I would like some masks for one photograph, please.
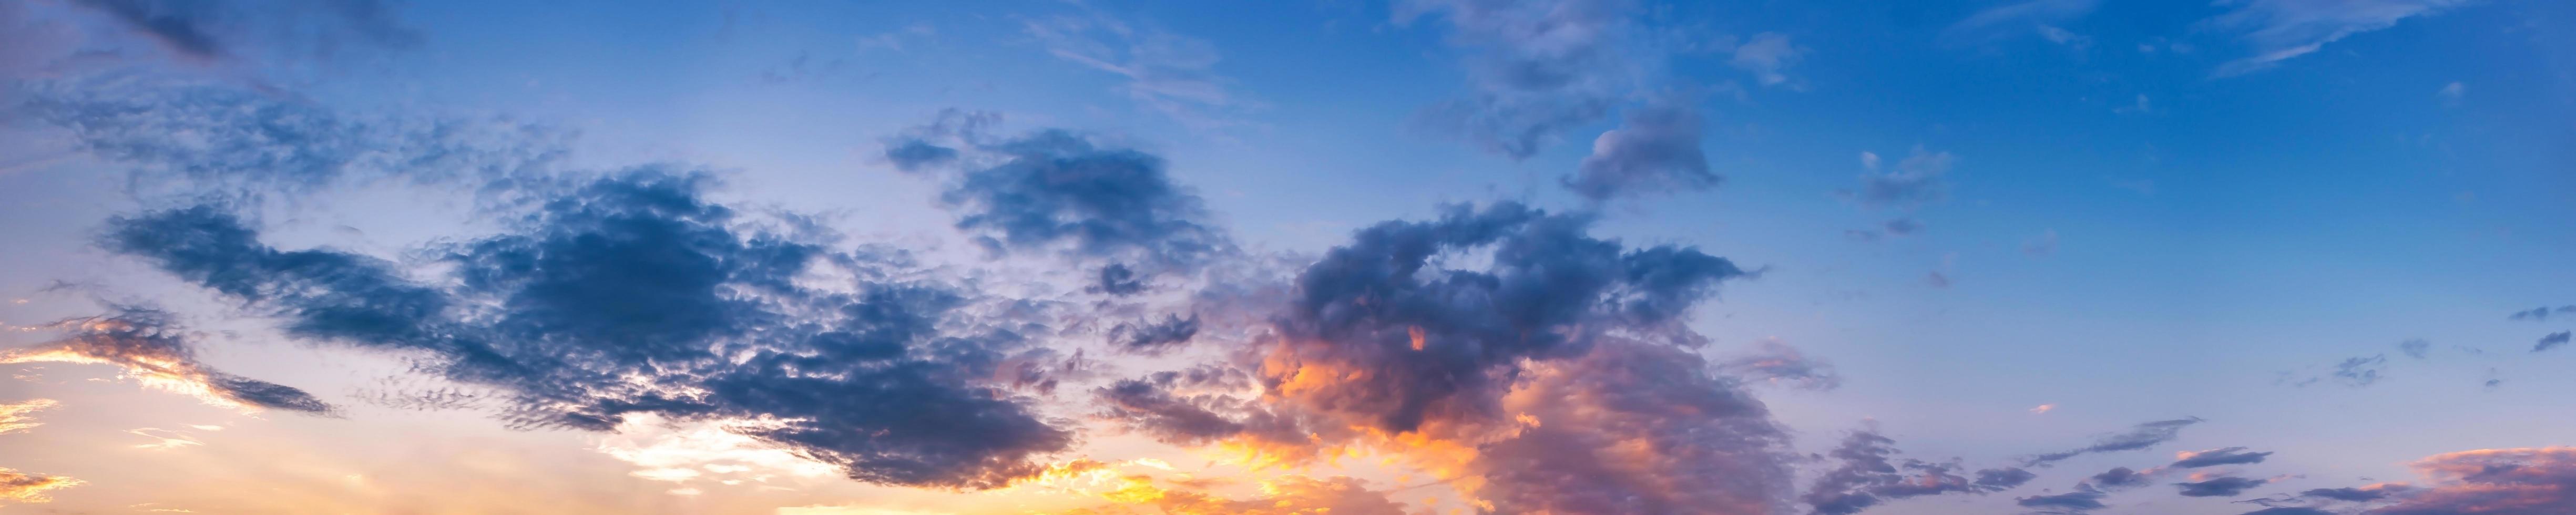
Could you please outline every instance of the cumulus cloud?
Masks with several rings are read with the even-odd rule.
[[[2142,423],[2125,432],[2104,436],[2091,445],[2069,450],[2041,454],[2025,460],[2025,467],[2051,463],[2090,453],[2127,451],[2145,449],[2177,438],[2181,429],[2203,421],[2196,417],[2168,420]]]
[[[401,353],[424,361],[416,367],[461,384],[495,389],[508,397],[503,417],[515,426],[613,430],[630,416],[653,415],[680,422],[727,422],[733,431],[840,468],[853,479],[877,483],[960,488],[992,488],[1043,469],[1035,459],[1070,446],[1071,432],[1038,415],[1010,388],[1052,386],[1052,379],[1008,364],[1046,357],[1026,340],[1044,327],[1016,320],[970,290],[930,279],[898,279],[899,260],[862,252],[837,252],[789,234],[760,230],[757,221],[701,196],[712,180],[700,173],[647,166],[558,191],[502,234],[428,248],[448,276],[443,281],[414,281],[390,261],[330,249],[280,250],[259,242],[257,232],[227,211],[206,205],[113,219],[106,248],[137,257],[276,319],[286,335],[312,342]]]
[[[1711,513],[1768,513],[1788,488],[1781,431],[1769,421],[1766,408],[1685,348],[1706,340],[1679,323],[1723,281],[1748,275],[1729,261],[1678,245],[1634,249],[1586,234],[1594,218],[1584,214],[1555,214],[1504,201],[1482,207],[1451,205],[1434,221],[1385,221],[1362,230],[1298,274],[1284,310],[1272,318],[1276,337],[1244,359],[1270,406],[1306,422],[1308,444],[1266,449],[1284,460],[1311,459],[1314,447],[1381,444],[1499,512],[1662,512],[1685,509]]]
[[[1579,164],[1577,174],[1561,179],[1563,186],[1588,199],[1599,201],[1621,196],[1706,190],[1718,184],[1722,178],[1712,171],[1700,144],[1703,121],[1694,107],[1672,103],[1660,103],[1631,109],[1620,128],[1605,132],[1595,139],[1591,153]]]
[[[1765,339],[1758,342],[1754,352],[1720,363],[1720,369],[1742,378],[1805,389],[1831,390],[1840,387],[1841,378],[1830,363],[1806,356],[1803,352],[1776,339]]]
[[[2322,2],[2299,0],[2230,0],[2219,3],[2231,9],[2202,23],[2206,26],[2236,32],[2253,54],[2221,65],[2214,73],[2219,76],[2237,75],[2267,69],[2284,60],[2315,52],[2325,45],[2354,35],[2388,28],[2407,18],[2434,14],[2469,2],[2465,0],[2367,0],[2343,2]]]
[[[1894,441],[1879,434],[1873,428],[1852,432],[1830,455],[1841,464],[1823,473],[1800,499],[1812,507],[1812,513],[1822,515],[1846,515],[1858,513],[1887,500],[1954,493],[1987,494],[2017,487],[2034,478],[2035,474],[2015,466],[1975,471],[1975,480],[1961,475],[1962,467],[1958,464],[1894,458],[1900,452],[1893,447]]]
[[[122,377],[149,387],[194,396],[208,404],[252,411],[271,409],[328,415],[334,407],[299,389],[223,373],[198,362],[188,333],[174,325],[167,313],[140,307],[121,307],[108,315],[72,319],[55,323],[51,327],[68,333],[66,337],[40,345],[0,352],[0,363],[26,363],[49,362],[110,365],[120,368]]]
[[[31,414],[59,405],[55,400],[38,398],[9,404],[0,404],[0,434],[23,432],[42,425]]]
[[[1062,130],[1042,130],[1007,140],[984,134],[999,119],[992,114],[944,112],[940,120],[888,141],[885,156],[899,168],[911,170],[948,169],[940,204],[958,215],[957,228],[978,236],[978,244],[995,253],[1054,252],[1087,259],[1135,260],[1153,270],[1194,268],[1233,250],[1233,243],[1212,221],[1199,195],[1171,181],[1161,157],[1137,150],[1102,145],[1085,136]],[[1121,265],[1102,271],[1104,283],[1115,292],[1141,271]]]
[[[83,481],[69,477],[19,472],[8,468],[0,468],[0,501],[6,501],[26,503],[43,503],[51,501],[49,491],[81,485]]]

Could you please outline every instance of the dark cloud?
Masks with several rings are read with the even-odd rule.
[[[2115,490],[2148,485],[2151,480],[2148,475],[2126,467],[2117,467],[2102,473],[2090,476],[2087,482],[2099,488]]]
[[[1703,121],[1697,111],[1689,106],[1657,104],[1630,110],[1620,128],[1603,133],[1594,141],[1592,153],[1581,162],[1576,174],[1562,179],[1560,183],[1582,196],[1595,202],[1623,196],[1687,192],[1705,190],[1719,184],[1721,177],[1712,172],[1700,142]]]
[[[2350,358],[2339,363],[2335,366],[2331,376],[2336,381],[2352,387],[2362,387],[2374,384],[2381,378],[2381,370],[2385,367],[2386,361],[2384,354]]]
[[[1748,379],[1812,390],[1831,390],[1840,387],[1841,378],[1830,363],[1806,356],[1797,349],[1773,339],[1759,341],[1755,352],[1719,364],[1721,370]]]
[[[39,345],[0,353],[0,363],[56,362],[105,364],[122,368],[124,374],[161,388],[197,396],[211,404],[329,415],[334,407],[300,389],[227,374],[199,363],[188,333],[176,326],[167,313],[143,307],[121,306],[108,315],[67,320],[52,325],[69,333],[63,338]]]
[[[410,48],[423,39],[419,32],[403,25],[396,15],[396,5],[380,0],[299,0],[237,3],[176,0],[75,0],[72,4],[101,13],[174,54],[204,60],[244,57],[243,53],[292,53],[325,57],[357,47]],[[243,47],[263,47],[245,52]]]
[[[1044,469],[1035,459],[1070,447],[1073,436],[1005,388],[1053,385],[1029,360],[1053,357],[1028,345],[1027,336],[1046,329],[1008,315],[1025,303],[994,303],[969,290],[929,280],[896,280],[894,259],[829,251],[820,244],[757,229],[756,222],[700,197],[710,180],[693,172],[645,167],[558,192],[505,233],[430,249],[449,277],[432,283],[409,280],[390,262],[332,250],[280,250],[268,247],[239,219],[209,206],[114,219],[105,247],[146,261],[278,319],[285,334],[305,340],[400,353],[421,360],[418,369],[509,396],[503,416],[515,426],[613,430],[634,414],[681,421],[757,421],[733,426],[734,431],[844,469],[852,478],[873,483],[961,488],[993,488]],[[841,287],[827,289],[799,280],[824,261],[859,277],[821,278]]]
[[[1847,515],[1860,512],[1888,500],[1954,493],[1985,494],[2017,487],[2034,478],[2035,474],[2020,468],[2001,468],[1976,471],[1975,481],[1960,475],[1961,466],[1955,463],[1940,463],[1894,457],[1901,452],[1893,447],[1894,441],[1871,430],[1854,431],[1829,455],[1841,464],[1823,473],[1799,500],[1813,507],[1812,513],[1823,515]]]
[[[2546,306],[2533,308],[2528,310],[2511,313],[2507,319],[2517,321],[2545,321],[2553,315],[2567,315],[2576,314],[2576,305],[2570,305],[2551,308]]]
[[[2178,436],[2181,429],[2203,421],[2196,417],[2189,418],[2149,422],[2137,425],[2129,431],[2102,437],[2093,444],[2072,450],[2046,453],[2025,460],[2025,466],[2046,464],[2090,453],[2127,451],[2144,449],[2172,440]]]
[[[1126,296],[1144,292],[1147,288],[1144,278],[1140,277],[1136,271],[1123,264],[1115,263],[1102,267],[1093,283],[1087,287],[1085,291],[1116,296]]]
[[[1892,170],[1882,173],[1874,170],[1864,175],[1860,188],[1842,191],[1843,195],[1864,206],[1876,208],[1915,208],[1945,199],[1948,187],[1944,177],[1957,159],[1949,152],[1931,152],[1919,147]]]
[[[2404,489],[2393,490],[2386,488],[2347,488],[2324,488],[2307,490],[2300,493],[2301,497],[2314,498],[2348,502],[2366,502],[2380,500],[2388,497],[2393,493]]]
[[[2200,481],[2175,483],[2178,488],[2180,495],[2188,497],[2213,497],[2236,496],[2247,490],[2266,484],[2269,480],[2229,476],[2224,476]]]
[[[1126,428],[1150,435],[1158,441],[1178,445],[1195,446],[1239,438],[1274,446],[1301,444],[1307,439],[1299,421],[1273,412],[1254,399],[1239,395],[1252,387],[1252,376],[1232,367],[1205,365],[1181,371],[1158,372],[1141,379],[1127,379],[1094,391],[1106,408],[1101,417],[1122,423]]]
[[[2228,447],[2217,449],[2184,453],[2170,467],[2179,469],[2198,468],[2226,465],[2234,465],[2262,463],[2272,452],[2245,452],[2245,447]]]
[[[2241,515],[2335,515],[2335,512],[2327,511],[2322,509],[2307,507],[2297,507],[2285,506],[2265,508],[2245,513]]]
[[[2569,343],[2572,337],[2576,337],[2576,332],[2566,331],[2561,331],[2546,335],[2537,340],[2537,341],[2531,352],[2540,352]]]
[[[40,503],[51,502],[49,491],[81,485],[83,481],[69,477],[19,472],[8,468],[0,468],[0,501],[27,503]]]
[[[2081,513],[2108,507],[2101,501],[2107,494],[2079,485],[2075,491],[2062,494],[2032,496],[2017,498],[2016,503],[2020,507],[2044,510],[2053,510],[2046,513]]]
[[[1241,361],[1257,375],[1270,406],[1312,420],[1307,447],[1389,439],[1425,468],[1459,470],[1485,485],[1478,493],[1502,512],[1617,513],[1703,512],[1754,513],[1770,510],[1789,487],[1783,434],[1769,419],[1767,409],[1685,347],[1706,341],[1680,322],[1724,280],[1748,275],[1727,260],[1675,245],[1635,249],[1587,235],[1592,216],[1554,214],[1507,202],[1481,207],[1451,205],[1434,221],[1388,221],[1365,228],[1298,274],[1282,311],[1271,319],[1276,335]],[[1313,452],[1292,448],[1271,451],[1289,461]],[[1629,451],[1639,446],[1658,450],[1645,457]]]
[[[1015,139],[997,140],[981,133],[999,121],[996,116],[949,113],[937,121],[888,142],[885,156],[899,168],[910,170],[951,169],[940,203],[958,215],[957,228],[978,236],[977,243],[997,254],[1052,251],[1083,258],[1134,259],[1154,270],[1195,268],[1234,249],[1223,230],[1213,225],[1199,195],[1171,181],[1161,157],[1137,150],[1102,146],[1086,137],[1062,130],[1041,130]]]
[[[1160,322],[1141,321],[1133,323],[1121,323],[1114,327],[1110,335],[1111,343],[1119,349],[1147,353],[1156,353],[1187,344],[1200,330],[1200,318],[1195,315],[1185,318],[1174,315],[1168,315]]]

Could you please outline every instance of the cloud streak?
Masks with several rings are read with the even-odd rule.
[[[169,314],[141,307],[121,307],[109,315],[72,319],[55,323],[51,327],[70,333],[61,339],[29,348],[14,349],[0,354],[0,363],[33,363],[48,362],[109,365],[119,368],[123,377],[154,389],[194,396],[207,404],[251,411],[272,409],[330,416],[335,408],[300,389],[223,373],[197,362],[189,336],[171,322]]]

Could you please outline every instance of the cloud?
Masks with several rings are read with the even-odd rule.
[[[2209,27],[2236,32],[2253,54],[2221,65],[2215,72],[2218,77],[2231,76],[2267,69],[2285,60],[2314,52],[2326,44],[2357,34],[2388,28],[2407,18],[2434,14],[2446,9],[2466,4],[2468,0],[2366,0],[2339,2],[2323,2],[2300,0],[2227,0],[2219,3],[2234,8],[2201,23]]]
[[[2093,444],[2075,449],[2041,454],[2025,460],[2025,466],[2033,466],[2055,462],[2090,453],[2128,451],[2148,448],[2175,439],[2181,429],[2203,421],[2196,417],[2141,423],[2128,431],[2102,437]]]
[[[1306,431],[1296,419],[1272,412],[1256,400],[1239,394],[1253,387],[1250,374],[1232,367],[1204,365],[1185,370],[1156,372],[1144,378],[1122,380],[1094,391],[1105,407],[1101,416],[1167,444],[1197,446],[1241,438],[1270,447],[1306,445]]]
[[[2398,346],[2401,352],[2411,358],[2421,360],[2427,357],[2431,343],[2422,339],[2409,339],[2401,342]]]
[[[2385,355],[2373,355],[2373,356],[2349,358],[2337,364],[2330,376],[2340,382],[2353,387],[2364,387],[2376,383],[2381,377],[2380,373],[2386,362]]]
[[[388,261],[326,249],[286,251],[268,247],[238,218],[208,205],[112,219],[106,248],[137,257],[276,319],[285,334],[305,341],[414,355],[418,369],[507,396],[502,417],[514,426],[612,431],[631,416],[653,415],[680,422],[721,422],[733,431],[840,468],[853,479],[876,483],[973,489],[997,487],[1044,469],[1035,459],[1071,446],[1071,432],[1040,416],[1011,387],[1050,388],[1053,380],[1012,363],[1047,357],[1026,340],[1044,327],[1019,320],[975,292],[931,279],[897,279],[901,260],[875,254],[834,252],[815,242],[759,229],[758,221],[701,197],[711,178],[689,171],[647,166],[557,191],[504,233],[427,249],[445,271],[445,281],[415,282]]]
[[[332,53],[361,48],[406,49],[417,45],[423,38],[418,31],[404,26],[396,17],[397,5],[379,0],[305,0],[237,4],[175,0],[76,0],[70,4],[105,15],[133,34],[144,37],[169,53],[197,60],[235,59],[265,52],[307,54],[328,59]]]
[[[2266,508],[2245,513],[2241,515],[2335,515],[2334,512],[2326,511],[2321,509],[2306,507],[2283,506]]]
[[[2177,454],[2177,461],[2169,466],[2177,469],[2199,468],[2226,465],[2234,465],[2262,463],[2272,452],[2244,452],[2246,447],[2228,447],[2201,451],[2185,451]]]
[[[1840,387],[1841,378],[1830,363],[1805,356],[1802,352],[1774,338],[1759,341],[1755,352],[1721,363],[1720,370],[1748,379],[1812,390],[1831,390]]]
[[[464,181],[480,184],[527,176],[562,159],[570,133],[543,126],[496,118],[482,119],[378,116],[346,112],[269,94],[216,86],[143,80],[116,79],[49,82],[33,85],[17,107],[34,119],[66,130],[76,148],[102,159],[131,167],[133,187],[159,189],[190,198],[216,193],[246,196],[275,191],[302,192],[329,185],[390,178],[421,184]]]
[[[1790,83],[1792,79],[1782,71],[1801,59],[1806,50],[1793,44],[1788,35],[1772,32],[1763,32],[1755,35],[1735,48],[1729,64],[1737,68],[1753,73],[1762,86],[1778,86]]]
[[[2087,15],[2098,7],[2099,0],[2027,0],[2004,3],[1979,11],[1945,28],[1940,37],[1948,45],[1973,45],[2026,35],[2035,34],[2059,43],[2072,42],[2073,35],[2056,26]]]
[[[2269,480],[2229,476],[2224,476],[2200,481],[2175,483],[2179,490],[2180,495],[2188,497],[2219,497],[2240,495],[2245,491],[2266,484]]]
[[[113,314],[60,321],[50,327],[69,333],[61,339],[31,347],[0,352],[0,363],[25,363],[50,362],[111,365],[120,368],[123,377],[152,388],[194,396],[207,404],[251,411],[273,409],[327,415],[333,412],[333,407],[300,389],[226,374],[198,363],[188,335],[173,324],[169,315],[151,308],[118,307]]]
[[[2142,473],[2127,467],[2118,467],[2089,477],[2086,481],[2090,484],[2103,489],[2122,489],[2148,485],[2151,480],[2149,476],[2153,471]]]
[[[1591,154],[1581,162],[1575,175],[1561,179],[1561,185],[1595,202],[1623,196],[1700,191],[1715,187],[1723,178],[1712,172],[1700,144],[1703,120],[1693,107],[1673,103],[1660,103],[1629,110],[1621,128],[1602,133],[1594,142]]]
[[[2548,350],[2555,347],[2565,345],[2571,341],[2571,331],[2561,331],[2546,335],[2537,340],[2537,341],[2531,352],[2540,352]]]
[[[9,404],[0,404],[0,434],[23,432],[42,425],[31,414],[59,405],[55,400],[38,398]]]
[[[1090,68],[1122,76],[1127,80],[1119,88],[1133,101],[1193,129],[1214,129],[1242,125],[1241,115],[1261,105],[1231,88],[1230,81],[1213,70],[1221,60],[1220,52],[1209,42],[1148,27],[1141,28],[1108,16],[1096,14],[1084,17],[1067,17],[1025,22],[1023,31],[1040,42],[1052,56]]]
[[[1400,24],[1431,16],[1448,22],[1450,44],[1468,52],[1469,93],[1431,108],[1422,115],[1426,123],[1455,133],[1484,150],[1517,160],[1527,158],[1563,139],[1565,133],[1604,118],[1638,83],[1642,67],[1659,58],[1654,50],[1630,45],[1632,3],[1620,0],[1527,1],[1516,0],[1409,0],[1397,3],[1395,20]]]
[[[996,139],[983,132],[999,118],[991,114],[943,112],[941,120],[889,141],[885,156],[902,169],[950,168],[940,203],[958,216],[956,227],[978,237],[978,244],[995,253],[1053,252],[1085,259],[1135,260],[1153,270],[1195,268],[1234,249],[1223,230],[1213,225],[1199,195],[1171,181],[1161,157],[1137,150],[1104,146],[1067,130],[1042,130],[1012,139]],[[1103,269],[1104,280],[1116,279],[1117,270]]]
[[[2515,312],[2508,316],[2508,320],[2519,321],[2545,321],[2553,315],[2565,315],[2576,314],[2576,305],[2570,305],[2553,308],[2545,306],[2533,308],[2529,310]]]
[[[2103,492],[2079,485],[2075,491],[2063,494],[2030,496],[2016,499],[2016,504],[2021,507],[2045,510],[2055,510],[2046,513],[2080,513],[2107,507],[2101,500],[2107,495]]]
[[[1688,509],[1712,513],[1765,513],[1788,490],[1784,438],[1765,407],[1684,347],[1706,341],[1680,322],[1723,281],[1750,275],[1723,258],[1669,245],[1635,249],[1587,234],[1593,215],[1553,214],[1507,201],[1482,206],[1449,205],[1435,221],[1387,221],[1365,228],[1297,274],[1283,310],[1271,317],[1276,334],[1240,361],[1256,378],[1268,407],[1306,422],[1307,443],[1262,451],[1283,461],[1310,460],[1322,448],[1364,445],[1390,450],[1500,512],[1661,512]]]
[[[1110,335],[1112,345],[1120,349],[1148,353],[1156,353],[1186,344],[1200,331],[1200,318],[1195,315],[1185,319],[1175,315],[1167,315],[1163,321],[1157,322],[1140,321],[1133,323],[1120,323],[1113,328]]]
[[[1894,441],[1879,434],[1873,428],[1852,432],[1830,455],[1841,464],[1823,473],[1800,499],[1814,508],[1812,513],[1822,515],[1848,515],[1860,512],[1888,500],[1953,493],[1987,494],[2017,487],[2034,478],[2036,474],[2014,467],[1978,470],[1974,480],[1960,475],[1960,464],[1928,462],[1912,459],[1892,459],[1901,452],[1893,447]]]
[[[2429,480],[2417,488],[2393,494],[2401,499],[2393,504],[2368,510],[2369,515],[2434,515],[2476,513],[2511,514],[2542,514],[2559,513],[2569,506],[2576,506],[2576,447],[2542,447],[2536,448],[2483,449],[2435,455],[2412,463],[2410,467]]]
[[[2020,248],[2020,251],[2027,255],[2036,256],[2046,256],[2054,253],[2059,245],[2059,236],[2054,230],[2050,229],[2037,236],[2025,241]]]
[[[1899,163],[1895,170],[1883,173],[1873,170],[1863,175],[1861,188],[1841,191],[1842,195],[1866,207],[1911,209],[1943,200],[1947,192],[1947,185],[1943,178],[1956,161],[1956,157],[1948,152],[1931,152],[1917,146],[1911,155]]]
[[[1236,500],[1213,495],[1185,484],[1168,487],[1160,486],[1150,476],[1132,475],[1121,478],[1122,485],[1119,489],[1103,494],[1104,498],[1125,505],[1152,506],[1156,511],[1150,513],[1183,514],[1301,515],[1317,514],[1400,515],[1406,514],[1402,505],[1388,499],[1389,492],[1370,489],[1362,480],[1340,476],[1322,479],[1299,475],[1284,476],[1262,481],[1260,485],[1262,494],[1256,498]],[[1079,510],[1072,513],[1141,513],[1122,509]]]
[[[43,503],[51,501],[48,491],[82,485],[83,481],[68,477],[25,473],[6,468],[0,468],[0,501],[7,501],[25,503]]]

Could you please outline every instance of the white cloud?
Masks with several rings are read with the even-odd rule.
[[[2214,75],[2225,77],[2267,69],[2284,60],[2315,52],[2324,45],[2356,34],[2389,28],[2405,18],[2437,13],[2441,10],[2465,4],[2468,0],[2226,0],[2222,4],[2234,4],[2234,9],[2204,22],[2208,26],[2242,32],[2241,38],[2252,51],[2252,55],[2221,65]]]

